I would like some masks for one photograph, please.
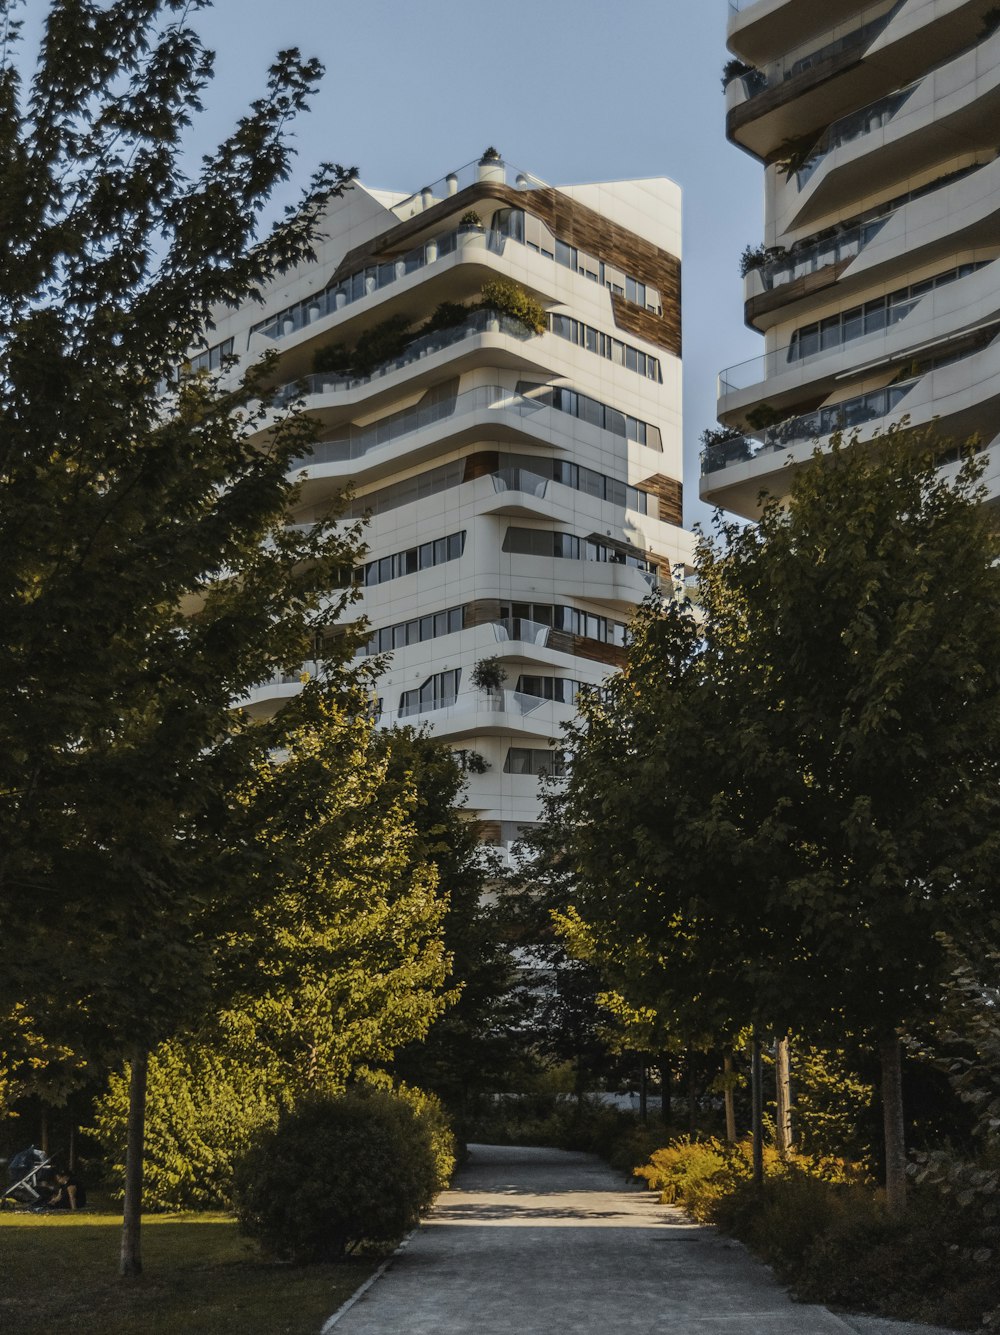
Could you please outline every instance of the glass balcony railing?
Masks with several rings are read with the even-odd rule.
[[[492,623],[497,642],[516,641],[523,641],[543,648],[548,645],[553,628],[549,625],[524,618],[514,617],[500,619]]]
[[[409,703],[396,710],[383,712],[380,718],[381,724],[390,726],[399,719],[411,719],[421,714],[433,715],[434,719],[443,721],[458,716],[478,712],[505,714],[517,717],[525,717],[546,705],[567,708],[554,701],[520,692],[508,690],[498,690],[490,693],[480,690],[461,691],[456,697],[443,697],[439,703],[429,701]]]
[[[908,1],[898,0],[888,11],[875,12],[881,7],[873,5],[859,17],[862,21],[845,34],[828,40],[806,53],[800,47],[767,64],[762,70],[752,70],[740,76],[747,98],[752,98],[831,60],[845,52],[856,50],[869,44],[883,31]]]
[[[766,429],[763,442],[756,442],[748,438],[728,440],[702,450],[701,466],[702,476],[751,460],[764,454],[830,435],[837,431],[848,431],[884,417],[895,411],[923,376],[911,379],[865,393],[832,405],[823,406],[809,413],[797,416]]]
[[[547,188],[547,183],[539,178],[512,165],[499,158],[478,160],[468,163],[390,207],[396,216],[403,220],[410,218],[475,184],[482,182],[505,185],[520,190]]]
[[[537,498],[545,498],[550,479],[520,467],[505,467],[491,474],[495,492],[517,491],[526,493]]]
[[[801,191],[828,156],[843,145],[853,142],[889,125],[923,80],[918,80],[904,88],[896,91],[833,123],[823,135],[808,159],[795,173],[798,187]]]
[[[764,288],[769,291],[790,282],[855,257],[881,232],[892,215],[886,214],[787,254],[777,256],[759,269]]]
[[[431,239],[395,259],[366,267],[347,277],[338,285],[313,294],[295,305],[280,312],[267,323],[255,327],[253,331],[271,340],[286,337],[358,301],[390,286],[459,249],[460,237],[467,237],[498,255],[502,255],[509,237],[501,231],[457,228]]]
[[[729,368],[720,373],[718,387],[720,397],[747,389],[795,369],[813,365],[817,360],[841,350],[860,338],[870,338],[864,350],[874,356],[879,355],[881,344],[892,329],[908,315],[928,293],[881,306],[878,310],[866,313],[859,307],[856,319],[840,325],[826,334],[819,326],[807,337]],[[873,337],[879,333],[883,335],[882,341]]]
[[[480,410],[511,411],[525,417],[545,411],[547,405],[499,386],[479,386],[442,401],[412,407],[393,414],[366,427],[350,427],[332,437],[317,443],[310,453],[294,460],[291,466],[294,470],[315,463],[323,464],[350,461],[364,456],[373,450],[385,447],[402,437],[448,419]]]
[[[525,341],[535,335],[521,323],[509,316],[491,310],[482,310],[473,313],[463,324],[424,335],[412,341],[400,355],[383,364],[367,376],[346,376],[335,373],[322,373],[311,375],[281,387],[275,392],[274,405],[280,408],[304,396],[342,392],[365,386],[468,338],[486,333],[499,333]]]

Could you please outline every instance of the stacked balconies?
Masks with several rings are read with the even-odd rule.
[[[802,0],[759,0],[730,6],[729,46],[752,70],[739,75],[739,90],[728,93],[730,137],[765,163],[765,239],[745,278],[746,318],[766,338],[763,357],[721,373],[718,417],[727,430],[708,444],[703,457],[702,497],[750,516],[762,491],[782,495],[792,470],[840,429],[866,437],[905,419],[912,427],[931,426],[958,445],[973,437],[989,449],[1000,430],[1000,175],[994,126],[1000,106],[1000,27],[990,6],[949,0],[897,0],[875,5],[843,3],[819,7]]]
[[[353,489],[345,521],[367,516],[365,559],[355,576],[361,596],[351,615],[365,617],[372,636],[367,652],[385,655],[376,708],[382,726],[409,723],[425,726],[468,759],[468,803],[488,833],[528,825],[538,819],[540,773],[552,772],[560,725],[572,716],[576,691],[598,686],[621,662],[627,621],[652,588],[671,589],[673,568],[690,563],[691,541],[681,527],[681,486],[678,195],[667,181],[618,182],[556,190],[490,156],[407,198],[357,187],[331,205],[317,264],[297,272],[265,296],[264,308],[219,315],[219,344],[243,359],[273,351],[276,412],[297,401],[317,424],[316,446],[293,465],[298,498],[290,523],[309,523],[326,514],[345,485]],[[294,671],[258,688],[245,707],[267,715],[300,687]],[[542,309],[540,326],[489,292],[497,279]],[[491,690],[473,685],[474,666],[486,658],[499,658],[504,680]],[[359,370],[356,350],[375,347]]]

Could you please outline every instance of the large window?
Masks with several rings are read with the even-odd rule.
[[[551,627],[556,630],[618,647],[624,647],[627,630],[626,625],[603,616],[570,606],[528,602],[501,603],[500,614],[503,620],[515,619]]]
[[[793,334],[788,354],[789,362],[796,361],[833,348],[860,337],[887,329],[904,318],[924,295],[933,290],[970,275],[992,261],[983,261],[962,265],[801,328]]]
[[[657,382],[662,380],[659,359],[647,354],[638,349],[569,316],[558,314],[549,314],[550,328],[554,334],[641,375]]]
[[[502,551],[513,554],[520,554],[626,565],[647,573],[655,573],[658,568],[656,563],[625,550],[588,538],[582,538],[572,534],[542,529],[525,529],[512,526],[508,528],[503,544]]]
[[[571,389],[553,386],[538,387],[527,382],[518,382],[517,392],[604,429],[652,449],[662,452],[662,441],[659,428],[629,416],[588,396]]]
[[[190,373],[205,371],[214,372],[222,369],[226,360],[233,356],[234,346],[234,338],[229,338],[217,344],[205,351],[191,358],[184,370]]]
[[[371,561],[359,568],[359,582],[370,587],[459,558],[463,553],[466,533],[460,532],[419,545],[394,554]]]
[[[376,630],[367,643],[358,652],[358,656],[369,656],[384,653],[463,630],[465,622],[465,610],[463,605]]]
[[[494,214],[493,229],[501,234],[521,243],[559,264],[609,288],[613,293],[658,315],[662,314],[661,296],[657,289],[552,235],[541,220],[518,209],[503,209]]]
[[[588,688],[588,683],[576,680],[552,676],[543,676],[522,674],[518,680],[516,688],[517,692],[542,699],[573,705],[580,693]]]
[[[401,693],[399,715],[403,717],[436,710],[453,705],[456,703],[461,676],[461,668],[437,673],[425,680],[420,687]]]
[[[539,776],[563,777],[567,771],[564,753],[558,750],[550,749],[512,747],[508,749],[503,773]]]

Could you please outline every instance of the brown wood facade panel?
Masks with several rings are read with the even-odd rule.
[[[679,258],[550,187],[523,191],[497,182],[478,182],[348,252],[329,281],[329,286],[373,261],[391,259],[409,250],[423,233],[432,231],[449,217],[487,199],[524,210],[541,219],[558,238],[617,267],[659,290],[663,312],[661,317],[621,300],[621,305],[630,307],[636,314],[648,317],[647,332],[631,331],[673,354],[681,356],[681,264]]]
[[[481,599],[465,604],[465,627],[471,627],[498,621],[500,617],[500,603],[498,599]]]
[[[681,528],[683,519],[683,485],[679,480],[662,475],[653,475],[637,485],[639,490],[656,497],[658,501],[658,517],[662,521]]]

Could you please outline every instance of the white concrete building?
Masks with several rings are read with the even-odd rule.
[[[282,379],[299,389],[320,425],[317,446],[298,471],[302,489],[294,523],[320,518],[334,490],[353,481],[355,517],[370,512],[360,608],[373,630],[369,651],[392,654],[379,686],[381,722],[426,724],[451,747],[476,758],[469,773],[469,803],[488,841],[507,847],[538,815],[538,774],[554,765],[550,743],[571,713],[579,683],[597,684],[621,661],[624,630],[637,603],[691,556],[690,537],[681,529],[680,191],[665,178],[551,188],[491,154],[408,197],[358,184],[330,204],[317,257],[265,293],[265,304],[219,315],[206,365],[228,353],[244,360],[275,349]],[[348,348],[389,319],[406,328],[401,347],[362,376],[354,368],[329,372],[331,344]],[[515,284],[546,310],[546,331],[537,333],[482,299],[483,285],[499,278]],[[471,683],[476,662],[496,655],[503,661],[504,686],[489,693]],[[296,677],[258,690],[253,707],[269,711],[298,688]],[[421,329],[437,311],[434,330]]]
[[[703,499],[750,517],[762,487],[780,496],[792,469],[839,428],[860,428],[862,439],[906,416],[915,427],[935,423],[940,434],[961,443],[975,434],[990,452],[986,480],[992,498],[1000,492],[1000,168],[997,128],[1000,109],[1000,9],[986,0],[825,0],[730,0],[728,44],[736,59],[727,68],[727,130],[730,140],[759,158],[765,166],[765,223],[762,249],[750,261],[745,280],[746,320],[765,336],[764,355],[721,373],[718,418],[733,434],[704,450],[700,491]]]

